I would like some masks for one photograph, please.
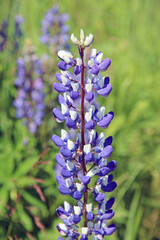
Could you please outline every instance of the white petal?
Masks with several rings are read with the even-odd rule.
[[[98,193],[99,193],[101,189],[101,185],[96,185],[95,188],[95,192]]]
[[[90,113],[91,111],[93,115],[95,111],[95,106],[93,105],[91,105],[89,109]]]
[[[64,59],[64,57],[73,58],[72,53],[68,51],[64,50],[59,50],[57,54],[59,58],[60,57],[62,59]]]
[[[61,77],[63,85],[66,85],[67,81],[68,83],[68,78],[63,75]]]
[[[77,65],[80,66],[82,65],[82,61],[81,58],[76,58]]]
[[[92,91],[93,85],[94,84],[87,84],[86,83],[85,88],[87,92],[87,93],[91,91]]]
[[[78,91],[79,87],[79,83],[75,83],[71,82],[71,85],[73,89],[73,91]]]
[[[61,129],[61,139],[63,140],[67,140],[69,137],[69,135],[67,131],[63,129]]]
[[[73,162],[69,161],[67,161],[67,168],[70,172],[71,171],[74,169],[75,165]]]
[[[72,120],[75,120],[76,119],[78,114],[77,113],[76,111],[72,110],[70,110],[70,115]]]
[[[83,29],[81,29],[80,32],[80,44],[83,45],[84,44],[84,40],[85,38]]]
[[[75,148],[75,146],[74,142],[69,139],[68,138],[67,145],[68,149],[71,150]]]
[[[80,215],[81,213],[81,208],[78,206],[74,206],[74,211],[76,215]]]
[[[86,122],[90,121],[92,118],[92,113],[90,112],[86,112],[85,114],[85,118]]]
[[[104,186],[107,186],[108,182],[108,176],[104,176],[102,180]]]
[[[96,229],[97,231],[100,227],[101,223],[99,220],[98,222],[94,224],[95,231]]]
[[[87,224],[88,229],[89,228],[93,228],[93,222],[89,221]]]
[[[96,51],[96,49],[92,49],[90,57],[93,58],[97,57],[96,56],[97,49]]]
[[[103,57],[103,53],[99,53],[96,58],[95,60],[99,63],[101,63]]]
[[[72,32],[70,39],[71,37],[71,40],[73,43],[74,44],[77,46],[79,46],[79,40],[75,37],[73,33]]]
[[[77,191],[81,191],[80,192],[83,190],[84,186],[83,184],[77,183],[76,182]]]
[[[86,204],[86,208],[87,212],[91,212],[92,210],[92,203],[88,204]]]
[[[64,201],[64,208],[66,212],[67,210],[67,213],[70,209],[71,205],[66,201]]]
[[[86,176],[92,177],[96,174],[100,172],[99,168],[97,167],[96,167],[92,169],[86,174]]]
[[[90,144],[86,144],[86,146],[85,144],[83,150],[85,154],[86,154],[90,153],[91,149],[91,145]]]
[[[62,231],[67,231],[68,228],[67,227],[65,224],[60,223],[59,225],[60,229],[64,230]]]
[[[88,233],[88,227],[82,227],[81,231],[82,233],[82,235],[87,235]]]
[[[71,179],[67,178],[66,181],[66,185],[69,189],[70,186],[72,186],[72,182]]]
[[[89,61],[88,59],[88,64],[90,68],[91,66],[91,69],[94,65],[94,59],[92,57]]]
[[[98,82],[98,86],[101,88],[103,88],[104,84],[104,78],[100,79]]]
[[[85,47],[86,47],[90,46],[94,39],[94,36],[91,34],[88,35],[90,36],[87,36],[84,43]]]
[[[68,107],[62,103],[61,106],[62,111],[61,109],[62,113],[63,114],[64,114],[68,111]]]

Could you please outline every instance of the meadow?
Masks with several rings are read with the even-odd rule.
[[[115,117],[110,126],[105,131],[107,136],[113,135],[113,145],[114,151],[111,158],[117,160],[117,168],[114,174],[118,186],[112,195],[116,199],[114,207],[115,213],[113,220],[117,227],[117,231],[110,237],[105,239],[122,240],[160,240],[160,125],[160,30],[160,19],[159,15],[160,9],[160,0],[98,0],[69,0],[71,1],[61,0],[58,3],[61,12],[69,14],[69,22],[70,32],[78,36],[82,27],[86,34],[92,33],[94,37],[93,47],[102,51],[104,57],[109,57],[112,62],[109,72],[113,90],[109,98],[99,98],[99,102],[106,106],[107,111],[114,111]],[[55,168],[56,164],[55,155],[58,151],[52,141],[52,134],[60,135],[61,125],[55,122],[52,112],[53,107],[57,106],[57,96],[52,86],[56,80],[55,73],[59,71],[57,67],[58,60],[55,52],[40,42],[41,30],[41,22],[47,10],[57,2],[53,0],[0,0],[0,26],[4,18],[9,19],[8,30],[8,45],[0,54],[0,240],[9,239],[43,239],[47,240],[58,239],[59,234],[56,229],[56,225],[60,221],[56,215],[56,209],[59,205],[63,205],[64,198],[69,201],[70,197],[64,197],[59,193],[56,181]],[[17,90],[14,84],[16,76],[16,59],[22,56],[22,50],[26,43],[34,44],[39,59],[45,52],[49,55],[52,61],[46,68],[44,87],[46,91],[45,102],[48,107],[41,125],[36,135],[29,133],[27,127],[22,124],[22,120],[15,117],[16,112],[13,102],[17,94]],[[14,54],[12,40],[14,25],[14,19],[15,15],[21,15],[24,19],[22,26],[23,35],[20,44],[20,49]],[[76,49],[73,45],[70,50],[74,55],[78,54]]]

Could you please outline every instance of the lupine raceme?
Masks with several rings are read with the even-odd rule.
[[[108,198],[107,194],[115,189],[117,185],[111,173],[116,169],[116,160],[108,160],[112,153],[113,149],[111,145],[112,141],[112,136],[106,138],[104,132],[98,134],[95,128],[96,126],[105,129],[108,127],[114,116],[113,112],[105,113],[105,106],[98,107],[95,98],[99,95],[107,97],[113,89],[109,77],[103,77],[101,72],[106,71],[111,64],[111,60],[107,58],[103,60],[103,53],[93,48],[86,64],[84,60],[85,49],[91,45],[94,38],[91,33],[86,38],[81,28],[79,41],[72,33],[71,40],[78,48],[79,52],[79,58],[74,58],[71,52],[63,50],[59,50],[57,54],[61,61],[57,64],[62,73],[57,73],[56,77],[59,83],[54,83],[54,89],[60,93],[58,98],[62,109],[53,108],[53,113],[58,123],[65,122],[69,132],[61,128],[61,136],[53,135],[52,139],[56,146],[60,148],[60,153],[56,154],[56,160],[60,167],[60,175],[55,176],[59,186],[59,191],[64,195],[69,195],[74,199],[75,205],[73,206],[65,200],[64,207],[61,206],[56,210],[57,214],[63,222],[57,225],[57,229],[62,236],[57,239],[62,240],[64,235],[67,240],[77,239],[88,240],[91,236],[93,240],[103,240],[105,235],[111,235],[116,229],[115,224],[108,224],[108,220],[114,216],[114,211],[112,207],[114,203],[114,197]],[[74,68],[72,72],[67,70]]]
[[[38,127],[42,124],[42,120],[44,116],[44,111],[45,107],[44,100],[44,95],[43,90],[44,86],[43,81],[43,77],[42,64],[35,52],[35,48],[34,47],[31,43],[28,39],[26,46],[25,44],[24,57],[18,58],[17,61],[17,76],[15,80],[15,85],[18,89],[18,93],[16,98],[13,103],[16,108],[16,117],[20,119],[23,119],[23,124],[26,125],[31,133],[34,134],[37,132]]]

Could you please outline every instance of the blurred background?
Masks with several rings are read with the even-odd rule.
[[[112,62],[109,73],[114,90],[108,98],[99,98],[100,102],[106,106],[107,112],[113,110],[115,114],[114,120],[105,132],[107,136],[112,135],[114,152],[111,157],[117,161],[117,168],[114,177],[119,185],[112,195],[116,200],[114,207],[115,215],[113,221],[117,226],[117,231],[110,237],[105,239],[122,240],[160,240],[160,94],[160,16],[160,0],[154,0],[109,0],[105,1],[87,0],[62,0],[58,1],[59,13],[68,14],[69,18],[65,15],[61,16],[62,20],[69,28],[65,27],[61,30],[64,34],[59,41],[55,37],[51,44],[45,34],[45,23],[46,12],[58,3],[53,0],[0,0],[0,109],[0,239],[57,239],[59,235],[56,230],[56,224],[60,221],[55,213],[57,206],[63,205],[64,197],[59,192],[55,177],[56,166],[55,155],[59,150],[52,143],[51,138],[54,133],[59,135],[62,125],[56,123],[51,110],[57,105],[57,96],[52,87],[55,80],[55,73],[58,72],[56,52],[64,36],[66,37],[65,48],[68,48],[71,43],[65,35],[73,32],[75,36],[79,36],[80,27],[84,29],[86,35],[92,33],[95,38],[92,47],[103,52],[104,58],[109,57]],[[35,83],[34,90],[43,103],[36,108],[39,123],[31,122],[29,116],[24,120],[20,115],[24,109],[19,110],[20,100],[16,100],[18,92],[22,92],[22,84],[18,82],[22,73],[24,78],[24,64],[27,64],[26,76],[36,77],[42,84],[42,89],[37,89]],[[72,45],[70,51],[77,57],[79,52]],[[52,29],[54,35],[58,27],[57,22]],[[36,104],[33,100],[37,95],[32,94],[32,105]],[[53,10],[53,14],[58,14],[57,10]],[[27,85],[26,89],[33,87]],[[70,201],[70,197],[64,198]]]

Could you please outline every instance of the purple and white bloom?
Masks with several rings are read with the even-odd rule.
[[[64,48],[64,49],[68,49],[69,47],[68,43],[69,37],[68,32],[69,34],[69,26],[66,24],[69,19],[69,17],[68,15],[64,13],[62,14],[60,13],[58,5],[54,5],[53,8],[49,9],[46,13],[44,18],[41,23],[41,30],[42,34],[40,38],[40,41],[45,44],[45,45],[50,46],[54,45],[57,51]]]
[[[29,44],[30,45],[26,45],[23,58],[17,58],[17,75],[15,81],[15,85],[18,89],[18,93],[16,98],[13,103],[16,108],[16,117],[20,119],[23,119],[23,124],[26,125],[31,133],[34,134],[36,133],[38,127],[42,124],[42,120],[44,116],[44,107],[45,109],[44,100],[44,95],[43,90],[44,86],[43,81],[43,74],[41,66],[41,63],[38,57],[35,53],[34,47],[33,46]]]
[[[65,122],[68,131],[61,129],[61,136],[53,135],[52,140],[56,146],[60,148],[60,153],[56,154],[56,160],[60,167],[59,175],[56,176],[57,183],[59,184],[59,191],[64,195],[69,195],[76,200],[76,204],[72,206],[65,201],[64,208],[60,206],[57,210],[57,214],[63,222],[63,224],[58,224],[57,228],[62,236],[68,236],[67,240],[75,239],[88,240],[89,236],[93,235],[93,240],[102,240],[106,235],[110,235],[117,229],[114,224],[108,224],[108,222],[114,215],[114,210],[112,208],[114,202],[114,198],[110,198],[105,194],[113,191],[117,185],[113,178],[112,172],[116,169],[116,160],[108,161],[113,151],[112,145],[112,136],[106,137],[102,131],[99,135],[96,129],[100,127],[106,129],[111,122],[114,116],[113,112],[106,113],[105,107],[95,105],[95,99],[97,95],[107,97],[113,89],[109,77],[103,77],[101,72],[106,71],[111,62],[109,58],[102,60],[104,54],[93,49],[86,67],[84,63],[84,52],[86,47],[90,46],[93,41],[93,36],[91,33],[86,39],[83,30],[80,30],[80,41],[72,33],[71,40],[78,48],[80,57],[75,58],[70,51],[60,50],[57,54],[60,59],[58,66],[62,72],[56,74],[56,77],[59,82],[53,85],[54,89],[59,93],[59,98],[60,108],[54,108],[53,113],[58,123]],[[88,194],[92,194],[97,204],[94,206],[88,199]],[[83,220],[83,228],[77,225]],[[94,185],[92,179],[97,179]],[[67,71],[73,68],[72,72]]]

